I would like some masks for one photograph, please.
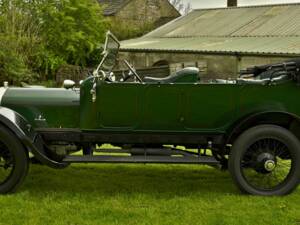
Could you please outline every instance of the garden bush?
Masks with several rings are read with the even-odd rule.
[[[42,80],[53,79],[56,72],[63,64],[70,64],[84,66],[95,63],[100,57],[100,49],[105,37],[105,32],[108,27],[108,22],[103,18],[100,4],[95,0],[8,0],[0,0],[0,81],[7,80],[14,84],[18,84],[23,81],[27,82],[38,78]],[[90,57],[94,60],[92,62],[88,61]]]

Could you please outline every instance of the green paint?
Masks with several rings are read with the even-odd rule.
[[[79,93],[72,90],[67,90],[60,88],[44,88],[40,89],[32,88],[9,88],[3,97],[1,105],[5,107],[9,108],[19,113],[27,119],[29,123],[33,125],[36,128],[42,127],[57,128],[61,127],[64,128],[75,128],[79,126]],[[37,120],[41,115],[42,120]],[[41,121],[44,119],[46,121]]]
[[[92,86],[92,79],[88,79],[83,84],[81,91],[81,118],[80,127],[84,130],[106,130],[136,132],[142,131],[159,132],[225,132],[232,124],[248,115],[259,112],[266,111],[274,111],[287,112],[300,115],[300,107],[296,104],[300,89],[293,81],[287,81],[278,85],[236,84],[205,84],[199,83],[195,84],[191,83],[165,84],[143,83],[115,83],[99,82],[97,88],[97,102],[93,103],[89,91]]]
[[[294,81],[286,81],[277,85],[246,84],[242,85],[238,84],[179,83],[171,84],[145,83],[128,83],[116,82],[112,83],[99,81],[97,85],[97,97],[96,102],[92,102],[92,97],[90,93],[93,83],[92,77],[85,80],[82,84],[79,96],[79,90],[49,89],[9,88],[3,97],[2,106],[10,108],[21,114],[36,128],[78,128],[91,131],[142,132],[151,132],[156,133],[171,132],[188,133],[196,132],[225,133],[236,122],[244,117],[258,112],[271,111],[288,112],[300,116],[300,105],[294,103],[298,102],[300,90]],[[39,116],[46,121],[38,120]]]

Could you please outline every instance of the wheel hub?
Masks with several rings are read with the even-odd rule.
[[[276,168],[276,164],[274,160],[267,160],[266,162],[265,160],[264,166],[265,170],[269,171],[267,172],[271,172]]]
[[[276,160],[273,154],[266,152],[259,154],[256,160],[257,160],[257,165],[256,169],[258,172],[265,173],[269,173],[273,171],[275,169],[276,165]]]

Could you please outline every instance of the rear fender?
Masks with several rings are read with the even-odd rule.
[[[66,165],[66,163],[57,162],[47,157],[44,152],[42,138],[36,133],[32,127],[26,120],[26,119],[16,112],[10,109],[4,107],[0,107],[0,124],[2,124],[12,131],[16,136],[22,143],[26,148],[28,150],[34,155],[34,157],[42,163],[53,168],[64,168]]]
[[[294,123],[295,122],[299,123],[300,121],[300,117],[294,114],[288,112],[280,111],[264,111],[266,112],[262,112],[256,113],[246,116],[240,120],[235,123],[229,130],[226,143],[228,144],[232,144],[239,135],[246,130],[254,126],[260,125],[263,124],[269,124],[278,125],[286,128],[287,129],[291,129],[291,127]],[[294,135],[298,136],[297,134]]]

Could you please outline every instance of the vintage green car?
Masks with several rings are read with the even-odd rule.
[[[300,63],[295,60],[280,64],[255,67],[242,72],[242,76],[235,80],[216,80],[202,81],[198,68],[187,68],[165,78],[140,77],[133,66],[125,61],[129,74],[117,79],[112,71],[116,63],[120,44],[114,36],[108,32],[102,61],[93,74],[80,83],[80,88],[76,88],[74,82],[66,80],[63,88],[48,88],[28,86],[23,88],[9,87],[6,82],[0,91],[0,193],[14,192],[21,184],[27,173],[30,162],[38,162],[54,168],[64,168],[73,163],[156,163],[205,164],[229,170],[237,186],[244,192],[256,195],[281,195],[288,194],[297,187],[300,177],[300,71]],[[105,144],[110,144],[118,148],[104,149]]]

